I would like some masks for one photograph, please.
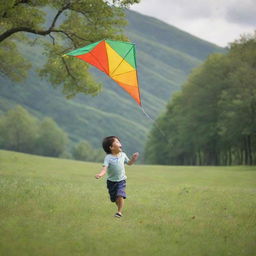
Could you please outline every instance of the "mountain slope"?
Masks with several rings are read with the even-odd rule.
[[[51,116],[69,135],[73,144],[81,140],[87,140],[95,147],[100,147],[102,138],[109,135],[116,135],[121,138],[127,152],[138,151],[142,152],[147,135],[153,123],[143,113],[135,101],[110,79],[93,67],[91,69],[97,79],[103,83],[103,91],[98,96],[80,95],[71,100],[67,100],[61,93],[60,88],[54,88],[45,80],[41,80],[33,69],[24,83],[14,83],[4,77],[0,77],[0,111],[4,112],[16,104],[20,104],[38,117]],[[142,103],[146,111],[155,119],[164,109],[173,92],[177,91],[186,79],[191,70],[199,65],[210,54],[214,52],[224,52],[222,48],[204,41],[153,18],[142,15],[131,11],[127,11],[127,18],[129,22],[126,32],[132,42],[136,42],[138,70]],[[42,50],[40,50],[23,44],[22,49],[24,54],[33,61],[34,70],[43,63]]]

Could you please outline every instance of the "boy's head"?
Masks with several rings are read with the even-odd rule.
[[[107,154],[116,153],[118,153],[122,151],[122,146],[120,142],[120,139],[116,136],[109,136],[105,138],[104,137],[102,144],[102,146],[104,150]]]

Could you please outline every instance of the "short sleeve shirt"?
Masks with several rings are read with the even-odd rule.
[[[125,168],[124,164],[126,164],[130,161],[126,154],[123,152],[122,152],[117,156],[115,156],[111,154],[106,155],[103,166],[106,166],[107,168],[107,179],[111,181],[117,182],[123,180],[124,180],[127,178],[125,172]]]

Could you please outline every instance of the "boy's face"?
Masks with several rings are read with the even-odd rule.
[[[115,138],[112,144],[112,146],[110,146],[111,153],[113,154],[117,154],[121,152],[122,150],[122,146],[119,140]]]

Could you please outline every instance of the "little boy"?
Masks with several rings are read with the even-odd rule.
[[[102,144],[103,148],[107,155],[105,156],[103,167],[100,173],[96,174],[95,178],[99,179],[107,173],[107,186],[109,193],[111,201],[116,203],[117,207],[117,212],[114,216],[119,218],[122,217],[122,212],[124,205],[124,199],[126,198],[126,194],[125,190],[126,186],[126,177],[124,164],[133,165],[131,164],[135,163],[139,156],[138,152],[134,153],[130,160],[124,152],[122,152],[122,146],[118,137],[114,136],[111,136],[104,138]]]

